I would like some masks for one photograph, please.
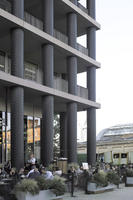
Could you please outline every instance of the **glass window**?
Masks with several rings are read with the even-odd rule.
[[[122,153],[121,156],[121,158],[127,158],[127,153]]]
[[[1,51],[0,52],[0,69],[1,71],[5,71],[5,53]]]
[[[27,79],[31,80],[36,81],[38,66],[37,65],[27,62],[26,61],[24,65],[25,69],[25,79]]]
[[[33,136],[33,117],[28,116],[24,116],[24,152],[25,162],[27,162],[29,160],[30,156],[34,151]]]
[[[11,160],[11,123],[10,125],[11,119],[11,113],[8,113],[7,116],[7,160]]]
[[[115,158],[119,158],[119,154],[114,154],[113,157]]]
[[[40,118],[35,118],[34,121],[34,134],[35,132],[34,139],[35,141],[34,150],[35,157],[39,162],[40,158],[40,120],[41,122]]]

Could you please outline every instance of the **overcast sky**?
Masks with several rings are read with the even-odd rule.
[[[97,102],[101,102],[101,109],[97,111],[97,134],[103,129],[117,124],[128,123],[133,123],[133,0],[96,0],[96,16],[97,20],[101,25],[101,30],[97,31],[97,49],[96,53],[97,55],[97,59],[101,64],[101,69],[97,69]],[[78,114],[78,123],[81,128],[85,122],[85,113],[82,121]],[[84,75],[77,81],[84,84]],[[85,45],[85,39],[81,39],[80,42]],[[82,4],[86,0],[81,0]]]

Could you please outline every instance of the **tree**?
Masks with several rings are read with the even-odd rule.
[[[55,159],[59,157],[60,149],[60,115],[56,114],[54,116],[54,136],[53,140],[54,150],[54,157]]]

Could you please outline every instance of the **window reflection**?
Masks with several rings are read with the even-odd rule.
[[[27,162],[29,158],[31,153],[34,153],[37,160],[38,161],[40,161],[40,123],[41,119],[36,117],[28,116],[24,116],[24,154],[25,162]],[[6,161],[11,160],[11,113],[7,113],[7,124],[6,126],[5,121],[6,115],[5,117],[5,112],[0,111],[0,163],[2,163]]]

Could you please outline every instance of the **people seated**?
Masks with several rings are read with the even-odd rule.
[[[46,170],[43,166],[41,169],[41,174],[47,181],[48,179],[52,180],[54,177],[51,171]]]
[[[34,165],[33,165],[31,170],[30,171],[27,175],[27,178],[34,179],[39,176],[40,176],[40,172],[39,172],[37,167]]]

